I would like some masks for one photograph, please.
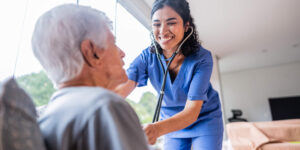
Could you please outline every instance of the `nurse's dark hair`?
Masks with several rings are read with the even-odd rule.
[[[153,15],[157,10],[161,9],[165,6],[169,6],[170,7],[179,14],[183,21],[183,25],[187,25],[185,24],[188,23],[190,24],[188,25],[194,29],[193,31],[194,31],[191,37],[190,36],[182,46],[181,49],[184,56],[187,56],[194,53],[199,49],[200,43],[197,32],[193,17],[191,16],[189,4],[186,0],[155,0],[155,1],[152,6],[151,15],[151,20],[153,16]],[[154,42],[158,49],[159,53],[162,53],[162,49],[159,44],[155,41]],[[150,50],[152,51],[150,52],[155,52],[155,48],[153,44],[151,44]],[[191,29],[190,29],[186,32],[185,32],[183,40],[191,31]]]

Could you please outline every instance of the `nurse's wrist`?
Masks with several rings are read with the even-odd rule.
[[[163,129],[161,125],[161,122],[155,122],[157,123],[153,123],[154,127],[157,132],[157,137],[159,137],[165,134],[163,131]]]

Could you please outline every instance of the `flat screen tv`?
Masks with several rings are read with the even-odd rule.
[[[300,96],[297,96],[293,97],[285,97],[273,98],[269,98],[269,102],[272,116],[272,120],[276,120],[293,119],[299,119],[300,117]]]

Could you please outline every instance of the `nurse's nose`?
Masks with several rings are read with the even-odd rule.
[[[161,24],[160,29],[160,34],[163,34],[167,32],[168,30],[167,26],[163,24]]]

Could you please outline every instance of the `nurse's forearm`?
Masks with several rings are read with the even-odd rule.
[[[196,121],[200,112],[203,102],[202,100],[192,101],[188,100],[184,109],[184,110],[169,118],[165,120],[155,123],[155,126],[157,126],[159,136],[161,136],[168,133],[186,128],[187,127]]]

